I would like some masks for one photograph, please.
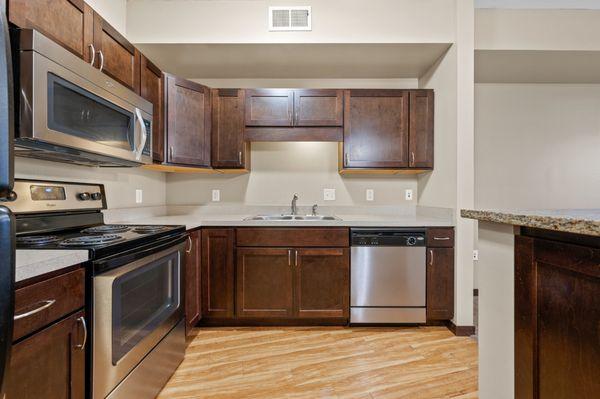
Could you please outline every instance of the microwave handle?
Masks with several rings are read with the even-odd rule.
[[[147,141],[147,137],[148,133],[140,110],[137,108],[135,108],[135,112],[137,121],[140,125],[141,130],[142,134],[141,141],[139,145],[135,151],[135,157],[138,162],[141,158],[142,153],[144,149],[145,145]]]

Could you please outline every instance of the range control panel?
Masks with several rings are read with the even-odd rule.
[[[395,246],[418,247],[424,247],[426,244],[426,230],[387,229],[351,229],[351,246]]]

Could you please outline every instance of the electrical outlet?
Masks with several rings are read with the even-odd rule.
[[[366,189],[366,201],[374,201],[374,190],[372,189]]]
[[[334,201],[335,199],[335,189],[324,189],[323,192],[323,197],[325,201]]]
[[[405,192],[405,200],[410,201],[414,200],[413,199],[413,190],[411,189],[406,189]]]
[[[143,202],[143,190],[141,189],[136,189],[135,193],[136,197],[136,203],[138,203],[138,204]]]
[[[474,261],[478,261],[479,259],[479,254],[478,250],[473,250],[473,259]]]
[[[220,190],[214,189],[216,190],[212,190],[212,201],[215,202],[219,202],[220,200]]]

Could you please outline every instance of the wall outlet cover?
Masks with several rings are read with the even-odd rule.
[[[325,201],[334,201],[335,199],[335,189],[324,189],[323,192],[323,197]]]
[[[410,201],[414,200],[413,199],[413,190],[411,189],[406,189],[405,192],[405,200]]]
[[[215,202],[219,202],[220,200],[220,190],[215,190],[217,189],[213,190],[212,191],[212,201]]]
[[[374,190],[372,189],[367,189],[366,192],[366,201],[374,201]]]
[[[135,193],[136,197],[136,203],[140,204],[141,203],[143,202],[143,190],[141,189],[136,189]]]

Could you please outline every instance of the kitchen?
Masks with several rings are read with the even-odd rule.
[[[17,255],[15,316],[11,359],[4,385],[8,397],[385,397],[526,397],[514,367],[499,367],[499,357],[509,363],[516,343],[500,337],[513,334],[511,320],[510,305],[490,284],[498,280],[487,269],[488,234],[472,210],[529,206],[494,195],[484,183],[504,177],[492,174],[519,144],[487,147],[502,124],[494,118],[502,90],[534,79],[502,66],[501,55],[522,66],[493,33],[495,26],[534,11],[474,7],[473,2],[416,1],[347,2],[342,14],[334,1],[315,4],[250,1],[7,1],[14,58],[16,157],[3,168],[17,177],[5,203],[16,216]],[[597,43],[579,44],[593,32],[598,10],[541,10],[535,15],[541,27],[558,18],[580,28],[555,48],[523,28],[517,39],[543,48],[547,60],[570,54],[569,75],[551,68],[538,84],[566,92],[557,82],[592,86],[597,76],[575,61],[581,52],[594,57]],[[548,208],[593,208],[583,216],[583,236],[594,236],[596,193],[548,204]],[[592,118],[586,125],[573,113],[572,128],[581,132],[575,151],[593,148],[599,137]],[[528,221],[496,218],[504,223],[556,230],[574,221],[530,225]],[[304,26],[273,26],[285,12],[296,12]],[[45,364],[69,364],[71,369],[49,368],[41,378],[30,371]],[[584,115],[593,115],[595,96],[582,97]],[[476,339],[474,290],[481,288]],[[577,397],[594,397],[598,387],[592,384]],[[586,173],[594,181],[598,166],[592,162]],[[598,371],[597,361],[587,368],[593,377]],[[497,185],[510,192],[511,180]],[[503,289],[512,275],[502,273]],[[341,17],[360,19],[358,27]],[[315,374],[324,360],[322,379]],[[584,244],[596,249],[593,237]],[[479,248],[482,260],[473,261]]]

